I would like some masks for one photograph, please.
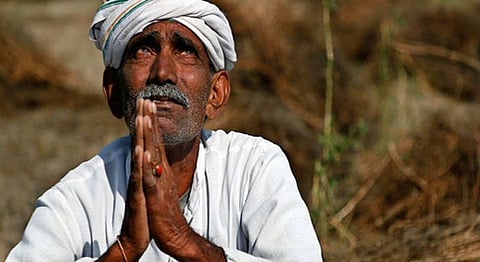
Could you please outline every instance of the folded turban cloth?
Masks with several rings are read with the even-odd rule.
[[[180,23],[192,31],[203,42],[215,70],[231,70],[236,59],[236,55],[233,36],[228,20],[220,9],[207,1],[199,0],[113,0],[105,2],[98,9],[91,26],[89,34],[90,38],[103,53],[104,65],[119,69],[126,46],[133,36],[141,32],[150,24],[163,20],[173,20]]]

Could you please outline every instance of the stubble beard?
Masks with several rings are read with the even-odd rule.
[[[154,100],[154,96],[166,96],[182,106],[184,108],[186,117],[178,119],[175,130],[163,133],[163,143],[166,145],[175,145],[191,141],[198,135],[205,122],[205,110],[209,94],[207,86],[204,93],[192,99],[197,100],[193,104],[201,103],[201,107],[192,106],[192,101],[174,85],[170,84],[165,85],[148,85],[145,89],[138,93],[132,93],[130,88],[123,88],[127,91],[124,94],[124,103],[125,121],[129,130],[131,135],[135,136],[136,101],[140,98]],[[156,123],[155,118],[152,123]]]

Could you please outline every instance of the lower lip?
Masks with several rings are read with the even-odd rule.
[[[177,105],[176,103],[170,100],[155,100],[153,101],[157,108],[157,111],[161,111],[167,109],[169,109]]]
[[[163,104],[175,104],[175,102],[170,100],[153,100],[153,101],[156,105]]]

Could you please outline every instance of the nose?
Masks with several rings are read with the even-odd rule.
[[[177,66],[174,60],[174,54],[167,49],[162,49],[159,53],[151,67],[150,77],[149,78],[150,82],[155,82],[160,83],[169,82],[175,84],[177,80],[176,75],[177,77]]]

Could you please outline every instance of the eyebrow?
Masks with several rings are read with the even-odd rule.
[[[159,33],[155,31],[141,35],[134,43],[133,41],[132,47],[136,46],[140,44],[145,44],[155,42],[159,36]]]
[[[183,50],[187,49],[194,52],[196,56],[199,56],[199,51],[195,44],[194,43],[190,38],[186,37],[180,33],[178,32],[174,32],[172,37],[173,43],[176,49]]]

